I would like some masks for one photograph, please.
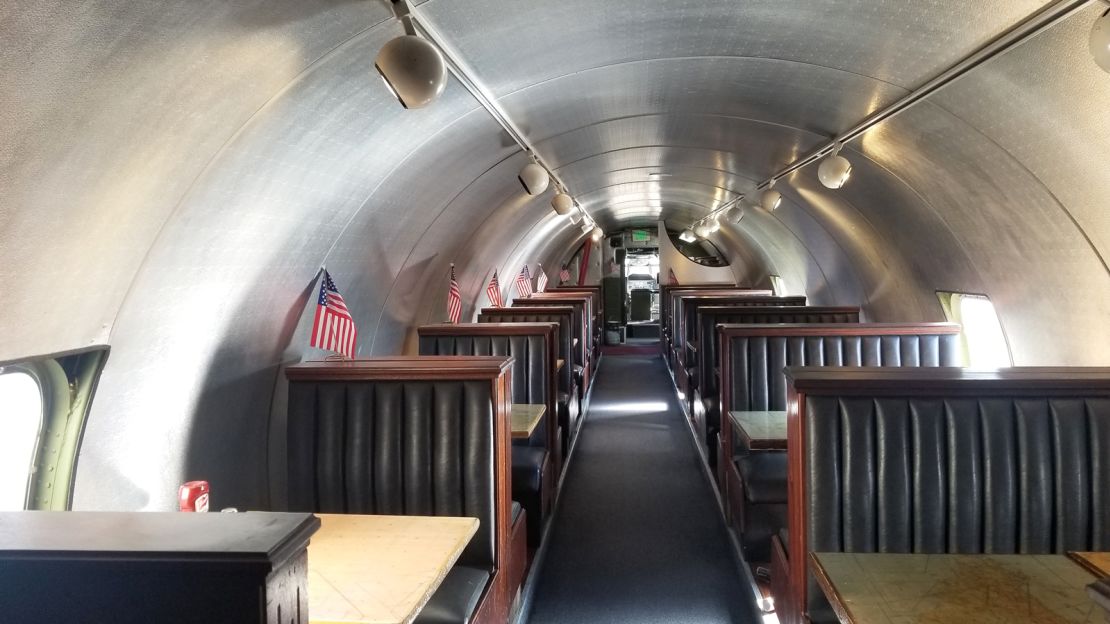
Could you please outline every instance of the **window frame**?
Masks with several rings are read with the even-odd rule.
[[[20,372],[30,375],[38,385],[42,402],[42,414],[38,442],[33,457],[31,474],[27,486],[24,506],[25,510],[46,510],[63,511],[71,508],[78,458],[90,408],[109,350],[106,345],[87,349],[0,363],[0,372]]]
[[[970,346],[967,334],[967,328],[960,311],[953,308],[952,303],[953,296],[983,298],[991,304],[1005,347],[1009,368],[1014,366],[1013,352],[1009,337],[991,297],[985,293],[955,290],[943,290],[939,289],[935,291],[946,319],[950,322],[958,323],[960,327],[959,335],[961,354],[965,366],[971,367],[971,359]]]

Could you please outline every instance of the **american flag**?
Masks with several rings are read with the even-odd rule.
[[[514,283],[518,297],[524,298],[529,296],[532,294],[531,281],[527,270],[527,266],[525,265],[517,276]]]
[[[498,308],[504,307],[498,277],[496,269],[494,274],[487,286],[486,292],[490,302],[491,306]]]
[[[561,268],[559,276],[561,284],[569,282],[571,279],[571,273],[564,264],[562,268]]]
[[[449,291],[447,299],[447,309],[449,318],[451,323],[458,324],[461,316],[461,310],[462,306],[460,290],[455,275],[454,264],[451,264],[450,273],[450,280]]]
[[[325,269],[321,282],[316,312],[310,342],[311,346],[336,352],[348,358],[353,358],[355,353],[358,330],[342,296],[327,271]]]
[[[539,275],[537,282],[537,286],[536,290],[541,293],[545,292],[548,281],[546,274],[542,269],[542,265],[538,265]]]
[[[669,269],[669,285],[679,285],[679,281],[675,275],[673,269]]]

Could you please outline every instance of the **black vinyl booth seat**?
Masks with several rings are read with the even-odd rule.
[[[569,306],[574,309],[574,330],[573,339],[577,341],[573,373],[581,396],[587,392],[591,375],[594,368],[594,346],[593,325],[590,296],[584,293],[568,294],[537,293],[527,298],[513,300],[512,308],[560,307]]]
[[[556,391],[556,356],[558,329],[557,323],[475,323],[471,324],[443,324],[417,327],[419,355],[450,355],[459,356],[488,355],[512,357],[512,402],[520,404],[540,404],[548,409],[543,423],[529,439],[513,439],[512,460],[512,487],[513,499],[520,502],[528,514],[528,541],[530,546],[538,547],[553,496],[556,478],[559,471],[562,435],[557,424]]]
[[[676,331],[678,324],[676,310],[679,295],[702,294],[736,295],[740,293],[756,295],[772,295],[771,291],[765,290],[750,290],[724,284],[705,284],[701,285],[679,286],[660,285],[660,313],[661,345],[669,365],[673,365],[672,350],[680,336]]]
[[[560,306],[536,307],[484,308],[478,316],[478,323],[519,323],[552,322],[559,324],[558,339],[559,348],[558,359],[564,359],[564,366],[558,373],[559,384],[556,399],[558,422],[563,431],[562,442],[562,457],[566,457],[569,446],[576,432],[581,410],[581,388],[577,385],[574,373],[575,351],[573,346],[574,308],[570,306]]]
[[[957,366],[962,363],[959,339],[960,325],[949,323],[892,324],[888,323],[852,323],[857,314],[838,315],[836,323],[754,324],[718,324],[713,332],[722,348],[719,360],[724,387],[720,395],[724,411],[785,411],[788,399],[785,366],[833,367],[856,366],[894,367],[926,367]],[[753,452],[737,446],[730,418],[722,418],[719,453],[730,460],[718,465],[718,477],[726,489],[730,515],[741,528],[741,542],[746,553],[755,561],[768,561],[771,553],[771,536],[786,524],[787,480],[786,455],[782,450]],[[729,308],[703,308],[702,321],[731,319],[746,312]],[[703,333],[703,344],[710,344]]]
[[[484,613],[508,613],[507,593],[516,592],[504,573],[519,556],[510,553],[511,509],[508,474],[509,452],[509,413],[512,358],[496,357],[399,357],[304,363],[288,367],[289,401],[287,428],[289,508],[295,511],[366,514],[465,516],[478,518],[480,527],[441,586],[416,622],[469,622],[480,599]]]
[[[962,369],[788,368],[792,404],[788,415],[790,487],[789,567],[794,603],[819,619],[829,612],[823,596],[805,566],[807,551],[918,553],[1006,553],[1037,554],[1110,549],[1110,428],[1110,368],[1020,368],[973,372]]]

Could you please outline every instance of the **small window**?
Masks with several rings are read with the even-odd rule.
[[[774,296],[786,296],[786,290],[784,281],[779,275],[769,275]]]
[[[1012,366],[1012,359],[1006,339],[993,305],[988,297],[984,295],[937,291],[946,316],[951,321],[962,325],[961,336],[964,352],[964,359],[971,368],[998,368]]]
[[[43,426],[43,401],[41,389],[37,381],[32,375],[18,370],[5,373],[0,368],[0,511],[16,511],[26,509],[29,486],[34,468],[35,455],[39,445],[39,439]]]

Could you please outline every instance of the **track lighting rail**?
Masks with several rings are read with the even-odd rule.
[[[894,102],[870,115],[852,127],[785,167],[757,186],[758,189],[767,189],[771,183],[815,162],[832,152],[839,145],[859,137],[875,126],[909,109],[978,67],[1020,45],[1091,5],[1110,0],[1058,0],[1041,9],[985,44],[922,85]]]

